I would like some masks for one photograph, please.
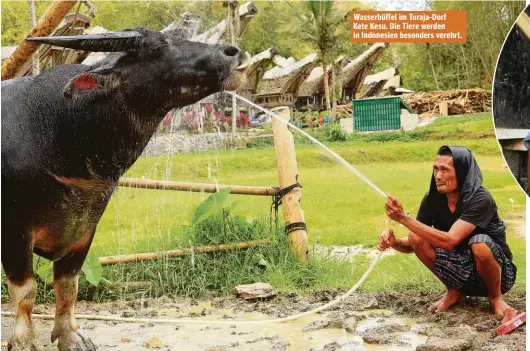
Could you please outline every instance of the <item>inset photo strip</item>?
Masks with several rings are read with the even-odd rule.
[[[188,350],[193,351],[330,351],[334,350],[465,351],[526,351],[526,242],[530,197],[530,5],[524,1],[374,0],[280,0],[276,1],[198,0],[3,0],[1,6],[1,219],[0,338],[2,351]]]

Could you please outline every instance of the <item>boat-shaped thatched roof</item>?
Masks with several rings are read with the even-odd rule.
[[[258,85],[256,96],[274,95],[286,93],[289,90],[293,90],[291,85],[302,75],[308,73],[313,67],[317,60],[317,54],[313,53],[298,61],[289,64],[284,67],[280,67],[276,66],[272,69],[266,72]]]
[[[300,86],[298,94],[299,97],[309,97],[315,94],[324,90],[324,79],[323,68],[320,66],[313,68],[310,74],[307,78]],[[340,65],[341,70],[345,66],[350,62],[346,56],[342,55],[336,59],[334,63]],[[328,74],[329,79],[331,75],[331,65],[328,65],[326,70]]]

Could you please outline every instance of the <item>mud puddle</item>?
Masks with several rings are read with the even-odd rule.
[[[516,332],[504,337],[495,337],[494,329],[500,322],[497,317],[490,314],[483,302],[472,301],[445,313],[434,315],[425,313],[426,305],[437,297],[414,294],[354,294],[341,305],[323,313],[307,316],[295,321],[280,323],[218,325],[212,324],[190,325],[177,325],[142,323],[122,323],[80,320],[81,327],[92,339],[100,350],[146,350],[151,349],[174,350],[276,350],[401,350],[435,351],[447,349],[462,350],[525,350],[525,326],[520,327]],[[287,294],[268,301],[248,302],[231,297],[217,298],[201,301],[165,297],[154,299],[109,302],[101,304],[81,301],[77,303],[76,313],[125,317],[170,319],[177,318],[212,320],[261,320],[287,316],[312,309],[338,296],[340,292],[324,291],[308,296]],[[53,325],[52,321],[35,319],[44,350],[56,350],[55,346],[50,344],[49,337]],[[2,318],[2,341],[11,337],[13,318]],[[35,308],[37,313],[53,313],[54,305],[40,305]],[[524,298],[511,303],[524,311]],[[11,310],[11,306],[3,305],[1,310]]]

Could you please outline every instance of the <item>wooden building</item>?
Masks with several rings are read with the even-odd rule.
[[[283,67],[276,66],[272,69],[266,72],[261,80],[258,84],[257,90],[254,96],[254,101],[263,106],[269,108],[280,106],[294,107],[297,98],[297,94],[301,83],[305,80],[317,62],[317,54],[310,54],[298,62],[290,63]]]

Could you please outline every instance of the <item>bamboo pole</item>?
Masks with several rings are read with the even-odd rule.
[[[28,33],[27,37],[36,37],[49,36],[60,23],[68,12],[78,1],[65,1],[55,0],[50,6],[39,20],[35,27]],[[1,69],[1,79],[4,80],[14,78],[20,69],[36,51],[38,48],[39,44],[22,41],[10,57],[3,62]]]
[[[243,249],[258,246],[264,246],[273,242],[270,240],[255,240],[253,241],[241,242],[235,243],[214,245],[191,248],[179,249],[157,252],[141,253],[125,255],[99,257],[99,261],[102,266],[104,266],[125,263],[132,263],[151,260],[161,257],[178,257],[193,253],[209,253],[219,251],[226,251],[236,249]]]
[[[282,189],[292,185],[296,183],[298,173],[296,156],[293,135],[288,129],[286,124],[276,118],[272,118],[272,125],[274,136],[274,144],[276,155],[276,159],[279,176],[279,182]],[[305,222],[303,212],[299,202],[301,198],[301,188],[295,188],[283,197],[283,201],[284,219],[287,224],[301,222]],[[301,229],[289,233],[289,242],[292,250],[297,256],[301,263],[308,263],[308,240],[306,230]],[[282,111],[277,111],[277,114],[288,121],[290,118],[290,113],[289,108],[285,107]]]
[[[517,24],[518,26],[525,35],[530,39],[530,18],[524,11],[520,16],[517,21]]]
[[[221,185],[202,183],[176,182],[172,181],[164,181],[144,179],[126,178],[121,178],[119,181],[119,186],[140,188],[182,191],[199,192],[214,193],[217,191],[230,187],[231,189],[230,194],[247,195],[270,196],[276,195],[275,189],[271,187],[240,186],[238,185]]]

